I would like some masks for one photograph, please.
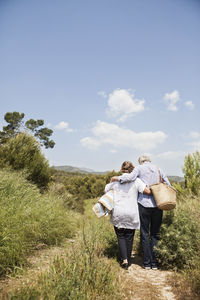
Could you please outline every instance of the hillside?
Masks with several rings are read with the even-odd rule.
[[[88,174],[105,174],[110,171],[101,172],[95,171],[91,169],[87,168],[83,168],[75,167],[67,165],[65,166],[53,166],[56,170],[63,171],[71,173],[75,173]],[[176,176],[170,175],[168,177],[170,181],[177,182],[183,182],[184,180],[184,178],[180,176]]]
[[[179,182],[184,182],[184,177],[177,176],[173,176],[169,175],[170,176],[167,176],[170,181]]]
[[[53,168],[57,170],[62,171],[73,173],[90,174],[105,174],[109,171],[101,172],[95,171],[91,169],[87,168],[83,168],[75,167],[67,165],[65,166],[53,166]]]

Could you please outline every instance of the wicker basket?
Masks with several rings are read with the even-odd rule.
[[[161,183],[152,184],[150,187],[156,203],[158,208],[162,210],[171,210],[175,208],[176,206],[176,190],[172,187],[160,182]]]

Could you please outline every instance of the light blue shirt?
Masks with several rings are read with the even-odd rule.
[[[159,169],[160,170],[160,174],[163,180],[166,184],[171,185],[168,179],[161,169],[154,165],[150,162],[145,162],[141,165],[137,165],[131,173],[125,173],[122,175],[118,177],[119,183],[123,183],[131,181],[135,181],[137,177],[141,179],[148,187],[152,184],[156,183],[160,181],[159,173]],[[145,207],[156,207],[156,204],[153,196],[141,193],[139,193],[138,199],[138,203]]]

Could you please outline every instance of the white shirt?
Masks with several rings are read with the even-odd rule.
[[[114,207],[111,214],[111,223],[115,226],[119,228],[135,229],[139,229],[140,227],[140,223],[139,216],[137,198],[138,200],[138,192],[142,193],[144,190],[146,186],[138,177],[134,182],[129,182],[122,184],[118,183],[120,182],[115,182],[107,184],[105,188],[105,192],[106,192],[112,189],[114,190]]]
[[[126,182],[134,181],[136,178],[140,178],[147,186],[149,186],[160,181],[159,175],[159,171],[160,169],[160,174],[162,178],[166,184],[171,185],[168,179],[165,175],[162,170],[157,167],[150,162],[145,162],[141,165],[137,165],[131,173],[125,173],[122,175],[118,177],[119,182],[123,184]],[[154,199],[153,195],[141,194],[139,194],[138,201],[143,207],[155,207],[157,206]]]

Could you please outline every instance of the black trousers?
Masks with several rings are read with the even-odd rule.
[[[135,233],[135,229],[118,228],[114,226],[114,229],[117,236],[119,249],[120,251],[120,259],[123,260],[127,259],[129,263],[130,261],[132,251],[134,235]]]
[[[148,266],[150,267],[157,266],[156,253],[154,249],[155,246],[157,246],[159,238],[159,231],[162,221],[162,217],[163,213],[160,209],[156,208],[149,208],[143,207],[140,203],[139,205],[140,222],[141,224],[140,233],[143,252],[143,262],[144,266]]]

